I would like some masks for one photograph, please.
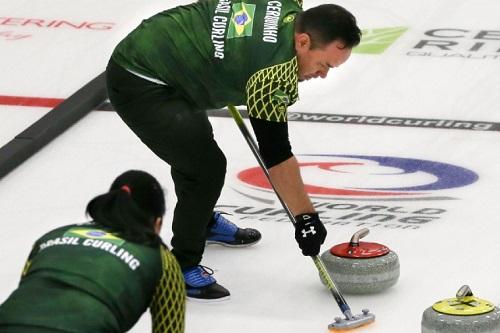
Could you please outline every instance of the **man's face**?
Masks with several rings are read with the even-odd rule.
[[[318,77],[325,78],[331,68],[337,67],[344,63],[349,57],[351,53],[351,48],[342,48],[343,44],[339,41],[334,41],[322,47],[311,49],[311,41],[310,36],[306,33],[295,33],[295,47],[297,55],[298,63],[299,81],[307,80]]]

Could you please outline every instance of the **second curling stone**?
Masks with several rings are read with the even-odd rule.
[[[470,289],[469,285],[463,285],[458,291],[455,298],[446,299],[437,302],[432,306],[426,309],[422,315],[421,328],[421,333],[500,333],[500,309],[489,301],[475,297]]]
[[[379,292],[393,286],[398,280],[400,273],[400,266],[397,254],[384,245],[376,243],[364,242],[358,241],[369,233],[369,229],[363,228],[353,235],[350,242],[336,245],[329,250],[322,253],[321,258],[330,274],[341,291],[348,294],[370,294]],[[323,283],[325,282],[320,276]]]

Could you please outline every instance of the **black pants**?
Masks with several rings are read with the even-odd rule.
[[[198,109],[185,100],[174,87],[157,84],[141,78],[123,69],[111,60],[107,68],[107,88],[110,101],[121,118],[149,149],[171,166],[171,175],[174,183],[177,199],[172,226],[173,234],[172,243],[172,251],[183,269],[200,263],[204,251],[207,229],[214,208],[223,186],[226,170],[226,158],[214,140],[212,127],[205,110]]]

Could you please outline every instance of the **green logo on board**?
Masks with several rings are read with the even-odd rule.
[[[252,36],[253,28],[253,21],[256,5],[252,4],[247,4],[243,2],[239,3],[236,3],[232,5],[233,14],[231,18],[227,36],[228,39],[233,38]]]
[[[382,53],[399,38],[402,34],[409,29],[406,27],[393,27],[389,28],[371,29],[366,29],[362,30],[362,38],[361,42],[358,46],[353,49],[353,53],[364,54],[380,54]]]

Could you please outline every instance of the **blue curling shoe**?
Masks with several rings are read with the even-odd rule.
[[[210,221],[206,244],[218,244],[230,247],[246,247],[255,244],[260,241],[261,235],[259,231],[255,229],[249,228],[242,229],[224,217],[221,212],[214,212],[211,223]]]
[[[183,274],[186,286],[187,298],[191,300],[202,302],[210,302],[221,301],[229,299],[230,295],[229,291],[225,288],[217,283],[213,275],[214,271],[205,266],[197,265],[183,270]]]

